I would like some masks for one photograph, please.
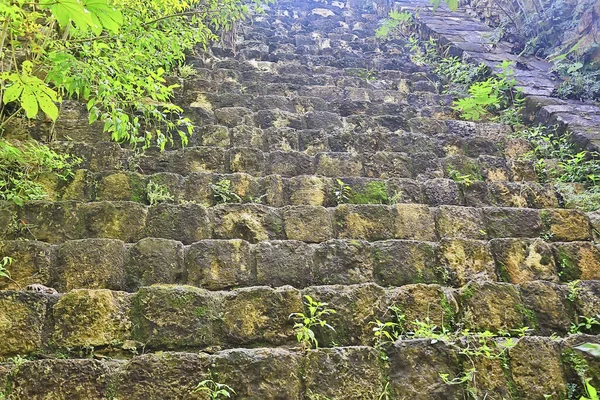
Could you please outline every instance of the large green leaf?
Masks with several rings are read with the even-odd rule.
[[[92,18],[92,14],[84,8],[83,4],[78,0],[52,0],[52,3],[44,1],[39,5],[43,8],[47,8],[49,6],[51,12],[58,22],[61,28],[65,28],[72,21],[78,29],[86,31],[90,28],[94,28],[95,24]]]
[[[600,357],[600,344],[590,343],[585,343],[575,347],[575,349],[588,353],[593,356],[596,357]]]
[[[96,26],[93,30],[95,34],[100,34],[102,27],[113,33],[118,33],[119,29],[123,24],[123,16],[119,10],[110,6],[106,0],[83,0],[83,6],[91,13],[91,17]]]
[[[38,112],[38,103],[37,98],[33,91],[28,87],[24,87],[21,95],[20,102],[21,105],[25,111],[28,118],[35,118]]]

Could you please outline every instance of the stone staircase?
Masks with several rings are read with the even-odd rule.
[[[517,332],[528,326],[531,334],[517,339],[502,359],[475,359],[477,391],[488,399],[566,399],[585,362],[587,376],[598,382],[600,362],[571,348],[584,342],[600,342],[595,335],[567,335],[573,322],[600,314],[600,251],[594,243],[593,215],[563,208],[552,186],[538,184],[533,164],[519,157],[529,149],[527,143],[511,136],[507,125],[455,121],[439,78],[411,62],[402,40],[375,41],[377,18],[372,12],[335,1],[282,0],[242,29],[235,50],[222,45],[189,58],[197,73],[184,81],[177,100],[198,127],[188,147],[140,153],[107,140],[97,125],[88,126],[81,106],[67,102],[52,146],[83,158],[72,182],[47,182],[52,198],[19,206],[0,204],[0,255],[13,257],[12,281],[0,280],[0,390],[9,399],[207,399],[192,391],[201,380],[211,379],[234,387],[237,399],[468,399],[466,385],[446,385],[439,374],[455,377],[473,367],[456,344],[424,338],[402,340],[381,349],[374,347],[373,321],[390,319],[390,305],[401,309],[410,330],[422,320],[450,330]],[[326,319],[336,330],[318,329],[319,349],[303,350],[297,342],[290,313],[302,312],[305,294],[338,311]],[[226,181],[243,202],[218,204],[213,186]],[[149,205],[148,183],[167,186],[172,200]],[[29,284],[43,284],[59,292],[23,290]],[[471,176],[474,182],[455,182],[453,172]]]

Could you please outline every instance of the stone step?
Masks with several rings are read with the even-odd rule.
[[[433,241],[445,237],[455,237],[479,239],[510,238],[543,238],[554,241],[587,241],[592,239],[592,227],[589,217],[580,210],[443,206],[436,208],[411,203],[390,205],[374,204],[357,205],[343,204],[333,208],[314,206],[292,206],[276,208],[258,204],[223,204],[209,208],[196,204],[162,204],[147,206],[132,202],[92,202],[84,203],[71,201],[55,202],[34,201],[25,203],[21,209],[8,202],[0,203],[1,238],[26,238],[52,243],[60,243],[68,240],[92,238],[110,238],[132,243],[147,237],[171,239],[188,244],[205,239],[243,239],[255,243],[267,240],[302,240],[308,242],[322,241],[333,238],[375,241],[392,239]]]
[[[394,306],[403,317],[403,330],[413,333],[423,323],[429,324],[425,330],[439,331],[442,327],[451,331],[467,329],[472,332],[510,332],[515,336],[519,330],[543,336],[563,335],[572,330],[572,324],[600,313],[597,297],[600,287],[600,281],[581,281],[575,288],[545,281],[535,281],[518,285],[488,282],[472,282],[458,290],[431,284],[419,284],[387,289],[374,284],[315,286],[300,290],[288,286],[273,288],[262,286],[215,292],[188,286],[157,285],[141,288],[134,294],[103,289],[77,289],[61,295],[24,291],[0,291],[0,315],[8,329],[0,331],[0,356],[25,355],[43,352],[76,352],[91,348],[117,352],[133,347],[147,351],[170,350],[212,350],[226,348],[296,346],[293,313],[309,312],[302,296],[308,295],[316,301],[327,303],[336,313],[322,317],[336,330],[313,328],[321,347],[371,345],[375,342],[372,322],[394,320],[388,307]],[[598,328],[593,325],[588,329],[580,326],[577,332],[597,334]]]
[[[538,181],[533,160],[510,159],[500,155],[483,155],[476,157],[469,157],[462,155],[450,156],[442,158],[428,151],[406,153],[394,151],[358,152],[330,152],[315,150],[305,152],[289,150],[263,151],[255,147],[238,147],[224,148],[216,146],[198,146],[161,152],[157,151],[148,151],[142,154],[120,147],[117,143],[101,142],[90,144],[79,142],[62,142],[54,144],[53,149],[71,154],[81,159],[80,168],[97,172],[127,170],[151,174],[166,172],[184,175],[203,172],[211,172],[223,174],[234,173],[245,173],[258,177],[270,175],[280,175],[286,177],[306,175],[317,175],[327,177],[361,177],[385,179],[393,178],[424,179],[438,178],[448,176],[453,170],[469,175],[472,180],[503,181]],[[426,142],[422,147],[417,144],[412,145],[416,149],[426,149]],[[284,146],[286,141],[282,140],[280,144]],[[318,138],[314,144],[318,145]]]
[[[278,207],[290,205],[307,205],[333,207],[341,203],[358,204],[384,204],[407,203],[426,204],[431,206],[450,205],[545,208],[558,208],[560,203],[555,190],[552,185],[543,185],[533,182],[481,181],[466,172],[451,168],[448,175],[457,180],[453,173],[466,173],[467,180],[463,181],[444,178],[437,178],[421,181],[410,179],[380,179],[356,177],[333,177],[311,176],[283,177],[279,175],[270,175],[258,178],[244,173],[227,174],[205,173],[193,173],[186,176],[170,173],[158,173],[150,175],[121,171],[109,171],[101,173],[93,173],[87,170],[77,170],[71,182],[65,182],[57,178],[54,183],[46,179],[42,182],[50,194],[47,200],[104,201],[132,201],[145,204],[162,202],[180,204],[190,202],[210,207],[224,201],[214,189],[222,184],[229,185],[226,191],[230,203],[255,203]],[[153,200],[160,191],[151,184],[162,186],[165,197]],[[348,188],[345,193],[341,193],[342,185]],[[442,172],[430,176],[444,176]]]
[[[460,347],[446,342],[432,343],[426,339],[401,340],[383,351],[370,347],[339,347],[308,350],[266,348],[225,350],[212,353],[161,352],[133,356],[130,360],[65,359],[49,359],[25,362],[18,367],[10,364],[0,365],[0,378],[15,399],[42,400],[49,393],[64,399],[106,399],[110,398],[159,400],[196,399],[204,398],[193,392],[199,383],[208,379],[230,386],[236,392],[235,399],[268,399],[309,400],[318,395],[343,400],[369,399],[376,400],[384,393],[397,398],[404,396],[418,400],[442,399],[462,400],[466,394],[466,386],[445,384],[439,374],[448,374],[451,380],[476,366],[477,393],[492,399],[508,396],[512,398],[541,399],[543,395],[554,394],[558,397],[567,393],[567,385],[580,383],[576,365],[566,360],[575,359],[585,362],[588,377],[598,380],[598,360],[571,348],[587,341],[598,342],[595,336],[580,335],[561,340],[532,336],[513,340],[512,346],[495,359],[475,357],[471,360],[460,354]]]
[[[175,240],[147,237],[133,244],[127,244],[119,240],[96,238],[68,241],[59,245],[27,240],[0,241],[0,257],[10,257],[14,260],[10,266],[11,280],[0,280],[0,289],[19,289],[31,284],[41,284],[63,292],[78,288],[119,290],[134,292],[142,286],[157,284],[185,284],[213,290],[262,285],[274,287],[289,285],[300,288],[316,285],[342,285],[368,283],[397,287],[419,283],[436,283],[458,288],[473,280],[495,282],[525,283],[537,280],[570,282],[576,280],[600,280],[600,248],[589,241],[547,242],[541,239],[524,239],[508,238],[483,240],[483,234],[477,239],[446,237],[434,242],[419,240],[384,240],[372,242],[348,239],[331,239],[319,232],[302,232],[294,225],[288,231],[293,240],[266,240],[255,244],[242,240],[206,239],[187,245]]]

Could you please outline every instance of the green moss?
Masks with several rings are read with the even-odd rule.
[[[474,291],[472,285],[466,284],[468,285],[464,287],[461,294],[464,300],[469,300],[474,295]]]
[[[454,322],[455,314],[449,301],[445,294],[442,293],[441,297],[440,298],[440,304],[442,308],[443,312],[444,323],[444,327],[448,329],[451,329],[454,324]]]
[[[509,282],[511,281],[510,276],[505,264],[501,262],[500,261],[497,265],[497,271],[501,282]]]
[[[199,318],[201,318],[207,315],[208,311],[208,308],[205,306],[201,306],[203,307],[196,307],[194,310],[194,314]]]
[[[375,181],[373,182],[369,182],[366,186],[362,191],[353,191],[348,203],[352,204],[389,204],[389,199],[387,193],[387,186],[385,182]]]
[[[570,254],[560,249],[558,252],[558,272],[560,279],[564,282],[568,282],[576,280],[580,278],[581,272],[576,263],[573,259]]]
[[[517,311],[522,314],[527,322],[527,326],[531,327],[535,329],[538,327],[538,324],[536,315],[534,311],[526,307],[521,304],[518,304],[515,306]]]
[[[582,355],[573,351],[572,349],[568,348],[564,350],[562,355],[563,363],[569,365],[583,381],[586,377],[587,373],[589,369],[589,365]]]

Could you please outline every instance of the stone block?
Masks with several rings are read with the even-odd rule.
[[[390,361],[390,385],[392,394],[396,397],[400,398],[404,397],[416,400],[459,400],[464,398],[460,387],[448,385],[441,379],[440,374],[447,374],[451,379],[460,375],[461,371],[459,359],[454,349],[449,345],[441,341],[434,344],[428,339],[415,339],[417,340],[398,341],[388,353]]]
[[[293,329],[294,322],[289,315],[295,312],[301,312],[303,307],[300,292],[288,286],[273,289],[266,287],[243,288],[228,292],[224,295],[222,321],[224,329],[223,338],[230,345],[248,346],[255,345],[278,345],[295,343],[296,339]]]
[[[167,157],[166,163],[169,172],[177,173],[183,175],[187,175],[198,172],[210,172],[225,173],[225,162],[226,158],[224,149],[216,147],[208,146],[206,147],[189,147],[179,151],[175,151],[166,153],[165,157]],[[151,172],[144,169],[146,173]],[[157,172],[165,172],[163,171],[154,171]]]
[[[171,400],[182,399],[198,399],[200,394],[190,394],[196,387],[198,383],[206,379],[210,379],[210,359],[207,354],[199,353],[189,353],[161,352],[133,357],[119,372],[116,385],[116,398],[121,399]]]
[[[394,216],[390,207],[385,205],[354,205],[342,204],[335,209],[335,228],[338,239],[361,239],[371,241],[390,239],[394,237]]]
[[[300,355],[283,349],[265,349],[239,349],[223,351],[212,357],[211,372],[219,375],[219,380],[231,386],[236,392],[235,398],[242,400],[265,399],[299,399],[303,390],[300,378]]]
[[[47,359],[24,363],[19,367],[12,379],[12,388],[11,395],[19,399],[43,400],[48,399],[69,399],[76,400],[99,399],[107,398],[112,378],[116,365],[91,359]]]
[[[324,178],[313,176],[296,176],[285,181],[285,187],[286,197],[289,198],[289,204],[294,205],[302,205],[321,206],[325,205],[328,196],[326,182]]]
[[[39,201],[26,202],[21,209],[18,216],[14,214],[9,214],[10,209],[5,208],[7,216],[6,224],[7,228],[14,224],[15,219],[18,226],[12,228],[14,234],[18,234],[19,237],[31,237],[31,239],[52,243],[59,243],[67,240],[83,238],[83,219],[79,210],[80,206],[75,202],[54,202],[54,203]]]
[[[518,329],[528,325],[528,319],[533,316],[533,311],[526,309],[522,304],[519,291],[517,287],[509,284],[501,283],[479,282],[472,282],[468,285],[464,287],[459,291],[462,305],[462,318],[465,328],[475,331],[483,331],[488,330],[492,332],[496,332],[503,330]]]
[[[309,396],[322,396],[328,398],[376,399],[383,393],[384,372],[379,354],[375,349],[368,347],[348,347],[340,348],[308,350],[302,361],[304,373],[304,383]]]
[[[388,198],[395,203],[413,203],[422,204],[424,201],[421,186],[417,181],[410,179],[402,179],[392,178],[387,181],[388,194]]]
[[[211,189],[211,185],[213,181],[214,174],[205,172],[199,172],[187,175],[184,188],[185,192],[184,196],[185,200],[199,204],[207,207],[215,204],[215,200],[213,192]]]
[[[259,243],[255,248],[256,262],[256,280],[258,284],[263,285],[274,286],[291,285],[295,287],[301,288],[312,285],[315,279],[314,274],[313,257],[314,249],[303,242],[292,240],[286,240],[284,241],[267,241]]]
[[[150,237],[176,240],[188,244],[201,240],[211,238],[212,231],[207,209],[200,205],[190,203],[181,205],[163,204],[156,205],[149,208],[146,230],[146,236]]]
[[[346,286],[339,285],[310,287],[302,291],[302,295],[310,295],[315,301],[328,303],[327,307],[336,310],[336,314],[328,315],[325,319],[336,331],[325,328],[316,327],[314,331],[320,347],[329,347],[334,343],[340,346],[371,345],[373,340],[372,326],[369,324],[385,312],[386,306],[386,297],[384,289],[374,284],[366,284]]]
[[[493,253],[499,278],[503,281],[515,284],[538,280],[552,281],[554,282],[558,281],[558,276],[555,262],[551,246],[540,239],[512,239],[494,239],[489,242]]]
[[[133,297],[132,315],[133,339],[156,349],[180,349],[188,347],[196,348],[201,347],[220,346],[223,342],[222,320],[224,311],[222,305],[222,297],[220,293],[216,293],[189,286],[156,286],[142,287]]]
[[[292,128],[287,127],[279,128],[272,127],[265,130],[264,133],[264,145],[266,151],[282,151],[286,152],[291,151],[300,151],[299,140],[299,132]]]
[[[125,247],[123,241],[112,239],[83,239],[67,242],[59,246],[57,251],[58,259],[57,267],[51,279],[55,288],[60,291],[67,291],[80,288],[93,289],[101,289],[124,290],[125,284],[124,264],[125,260]]]
[[[181,242],[166,239],[154,238],[144,238],[128,249],[126,257],[125,270],[126,287],[128,291],[136,292],[139,287],[162,283],[167,284],[183,283],[185,271],[184,262],[184,248]]]
[[[495,269],[495,265],[493,257],[487,242],[468,239],[444,239],[440,242],[439,249],[439,260],[444,282],[450,283],[457,287],[462,286],[473,280],[482,281],[498,281]]]
[[[252,285],[255,281],[255,259],[251,246],[248,242],[238,239],[229,240],[203,240],[190,245],[186,255],[187,284],[201,287],[211,290],[218,290],[235,287]]]
[[[400,286],[417,283],[434,283],[438,282],[438,266],[435,248],[431,243],[399,240],[389,240],[372,243],[373,273],[375,282],[383,286]]]
[[[392,178],[412,178],[411,160],[409,156],[403,153],[393,152],[364,153],[362,163],[364,167],[364,175],[368,177],[385,179]]]
[[[486,239],[485,223],[481,209],[453,206],[440,206],[436,213],[436,229],[440,237],[471,239]]]
[[[532,238],[539,237],[543,232],[543,228],[542,221],[539,210],[522,208],[493,208],[483,208],[483,212],[486,220],[486,233],[489,238],[507,238],[511,237],[518,238]]]
[[[227,171],[232,173],[241,172],[256,176],[260,176],[264,175],[264,170],[265,172],[267,163],[266,155],[261,150],[253,148],[239,147],[230,149],[227,153]]]
[[[550,338],[540,337],[522,337],[515,346],[508,351],[510,371],[518,393],[521,397],[533,399],[542,398],[546,395],[553,397],[560,398],[566,393],[567,385],[561,360],[560,344]]]
[[[570,209],[551,209],[541,211],[541,217],[546,231],[552,241],[584,241],[592,239],[590,221],[582,211]]]
[[[461,194],[457,183],[449,179],[436,178],[425,181],[422,185],[422,189],[424,194],[426,204],[433,206],[444,205],[458,205],[462,204]]]
[[[219,239],[242,239],[252,243],[256,243],[267,240],[285,239],[285,235],[281,210],[257,204],[224,204],[211,208],[210,213],[210,217],[214,230],[214,238]]]
[[[283,217],[285,236],[290,240],[297,240],[307,242],[322,242],[333,238],[333,229],[332,216],[328,209],[322,207],[312,206],[290,206],[283,209]]]
[[[554,253],[559,276],[562,281],[567,282],[579,279],[584,280],[595,280],[600,279],[600,249],[595,245],[590,242],[572,242],[568,243],[556,243],[554,246]]]
[[[392,212],[394,220],[394,238],[399,239],[427,241],[433,241],[437,240],[435,229],[434,215],[428,206],[417,204],[395,204]]]
[[[316,170],[315,174],[330,177],[342,177],[361,176],[363,167],[361,158],[358,154],[344,153],[320,153],[315,156]]]
[[[30,241],[16,240],[14,241],[0,241],[0,260],[4,257],[9,257],[14,261],[6,267],[10,274],[11,280],[5,279],[0,279],[0,289],[4,290],[9,289],[17,290],[19,287],[25,287],[30,284],[37,283],[49,285],[50,278],[50,274],[56,262],[56,258],[54,248],[50,245],[46,243],[35,241]]]
[[[315,283],[320,285],[339,284],[349,285],[369,282],[373,282],[373,264],[370,245],[368,241],[334,239],[315,245],[314,268]]]
[[[131,329],[130,311],[132,295],[122,292],[117,292],[104,289],[100,290],[77,289],[63,295],[53,308],[54,329],[52,335],[52,339],[57,346],[70,349],[79,348],[100,347],[113,345],[117,346],[130,337]]]
[[[533,317],[530,327],[535,329],[538,334],[546,336],[550,336],[554,333],[563,335],[569,332],[571,322],[575,320],[575,305],[573,301],[569,300],[569,289],[567,286],[545,281],[524,282],[520,287],[522,299],[524,308],[533,312],[527,317]]]
[[[117,172],[97,176],[97,180],[93,183],[97,186],[94,198],[98,201],[130,201],[144,203],[146,202],[146,179],[143,175],[135,173]]]
[[[83,238],[92,237],[101,238],[118,239],[128,243],[135,242],[144,237],[144,232],[148,210],[146,206],[133,202],[99,202],[97,203],[88,203],[81,204],[79,212],[80,217],[84,224],[85,233],[76,238]]]
[[[280,151],[275,151],[268,154],[268,160],[266,166],[267,173],[285,176],[312,175],[315,173],[314,158],[303,153],[290,151],[286,152]]]
[[[41,350],[43,343],[43,333],[46,326],[47,310],[50,297],[36,293],[11,291],[0,291],[0,357],[8,357],[16,355],[24,355]]]
[[[218,124],[228,127],[233,127],[244,124],[249,125],[253,125],[248,123],[252,121],[252,111],[246,108],[240,107],[225,107],[215,110],[214,113],[215,117]]]
[[[388,305],[396,307],[405,318],[404,328],[409,331],[417,328],[416,322],[428,322],[437,326],[452,329],[455,323],[456,315],[460,312],[458,298],[453,291],[444,290],[442,286],[431,284],[414,284],[392,289],[388,292],[388,297],[387,301]],[[386,316],[381,315],[377,317],[381,320],[385,319],[390,320]],[[385,312],[389,317],[389,311]]]

